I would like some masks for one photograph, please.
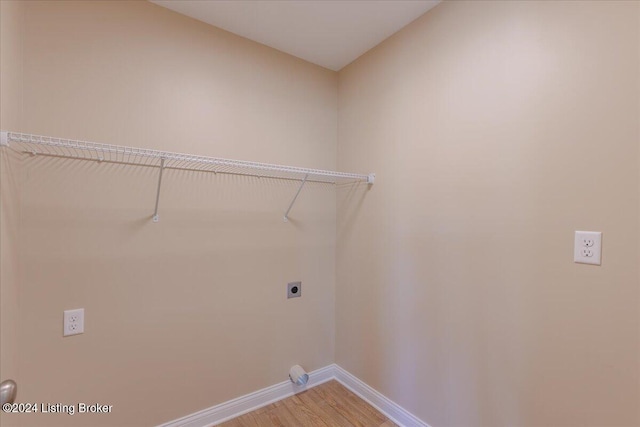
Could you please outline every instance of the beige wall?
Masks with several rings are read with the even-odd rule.
[[[141,168],[2,154],[0,211],[1,375],[19,379],[21,400],[57,403],[98,402],[114,405],[114,414],[99,417],[52,415],[2,419],[2,425],[154,425],[284,380],[289,366],[298,362],[310,370],[336,362],[434,426],[555,425],[638,425],[640,308],[638,304],[640,213],[639,6],[634,2],[445,2],[339,73],[333,73],[145,2],[10,2],[0,1],[2,129],[243,159],[377,174],[377,184],[340,187],[337,200],[332,186],[307,186],[293,210],[291,223],[282,224],[282,214],[296,190],[297,183],[169,171],[164,176],[158,224],[151,223],[158,171]],[[591,267],[572,263],[572,237],[576,228],[604,231],[603,266]],[[62,310],[79,307],[86,308],[86,334],[62,339]],[[304,280],[304,298],[288,301],[283,296],[286,281]]]
[[[20,382],[17,346],[18,346],[18,299],[19,295],[18,262],[18,225],[20,209],[19,196],[19,184],[20,164],[16,155],[3,149],[0,153],[0,381],[11,379]],[[2,1],[0,5],[0,129],[9,128],[21,131],[22,125],[22,39],[23,3],[18,2]],[[5,425],[5,415],[0,410],[0,424]]]
[[[638,245],[639,219],[639,47],[638,2],[444,2],[339,73],[339,170],[375,170],[377,182],[369,191],[347,189],[338,196],[336,362],[433,426],[639,426],[640,388]],[[572,263],[573,230],[603,231],[603,264],[599,267]]]
[[[287,379],[288,369],[297,362],[310,371],[334,362],[335,190],[330,185],[307,185],[293,209],[290,223],[283,223],[282,216],[297,188],[298,183],[255,178],[169,171],[163,176],[159,223],[152,223],[158,170],[39,157],[23,156],[21,177],[20,307],[18,318],[21,400],[58,403],[97,402],[114,405],[111,415],[43,415],[22,417],[23,425],[142,426],[168,421]],[[43,2],[25,2],[24,43],[24,132],[241,159],[331,169],[336,167],[337,123],[337,74],[145,2]],[[62,338],[62,310],[85,307],[86,332],[79,336]],[[303,280],[303,298],[286,300],[286,282]]]

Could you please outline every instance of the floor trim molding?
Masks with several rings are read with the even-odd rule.
[[[309,381],[305,387],[296,386],[288,380],[243,396],[163,424],[157,427],[211,427],[285,398],[333,379],[335,379],[401,427],[430,427],[421,420],[336,364],[332,364],[309,373]]]
[[[395,423],[402,427],[431,427],[417,417],[386,397],[376,390],[339,366],[334,364],[334,376],[336,380],[375,408]]]
[[[210,427],[283,399],[291,396],[297,393],[321,384],[334,378],[334,367],[332,365],[309,372],[309,381],[305,387],[296,386],[292,382],[288,380],[243,396],[163,424],[157,427]]]

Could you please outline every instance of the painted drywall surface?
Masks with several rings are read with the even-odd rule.
[[[20,383],[17,348],[18,342],[17,328],[18,322],[18,260],[19,182],[20,163],[13,153],[0,149],[0,381],[12,379]],[[22,125],[22,92],[22,35],[21,26],[23,15],[23,2],[3,1],[0,4],[0,129],[9,128],[20,130]],[[7,425],[9,416],[0,411],[0,425]]]
[[[40,414],[23,418],[24,425],[138,426],[159,424],[282,381],[296,362],[310,370],[332,363],[334,355],[335,194],[333,186],[309,184],[301,194],[287,224],[281,219],[299,183],[258,178],[167,170],[163,175],[159,223],[151,222],[159,170],[28,156],[23,159],[21,218],[20,350],[21,394],[24,401],[72,404],[81,402],[114,405],[111,414],[93,415]],[[337,74],[145,2],[42,2],[25,4],[24,51],[24,129],[33,133],[215,156],[328,169],[336,169]],[[62,338],[62,311],[85,307],[85,334]],[[286,301],[286,282],[303,281],[303,298]]]
[[[638,200],[638,2],[500,2],[444,2],[339,73],[339,169],[370,169],[378,174],[373,188],[346,189],[338,195],[336,363],[434,426],[581,426],[586,425],[639,426],[639,412]],[[573,264],[573,230],[600,230],[604,232],[602,267]]]

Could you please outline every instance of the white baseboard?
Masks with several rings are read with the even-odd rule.
[[[333,379],[338,381],[401,427],[429,427],[428,425],[351,374],[336,364],[333,364],[309,373],[309,381],[305,387],[296,386],[288,380],[246,395],[163,424],[157,427],[211,427],[285,398]]]
[[[429,425],[415,416],[368,385],[339,366],[334,364],[334,375],[335,379],[372,406],[401,427],[429,427]]]
[[[297,386],[288,380],[232,400],[220,404],[158,426],[159,427],[210,427],[283,399],[310,388],[335,378],[333,364],[329,366],[310,372],[308,384],[303,387]]]

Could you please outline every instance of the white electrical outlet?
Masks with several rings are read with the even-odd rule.
[[[64,313],[63,332],[63,336],[68,336],[73,335],[80,334],[84,333],[84,309],[65,310]]]
[[[601,265],[601,252],[602,232],[579,231],[575,231],[574,254],[574,262],[588,264]]]

